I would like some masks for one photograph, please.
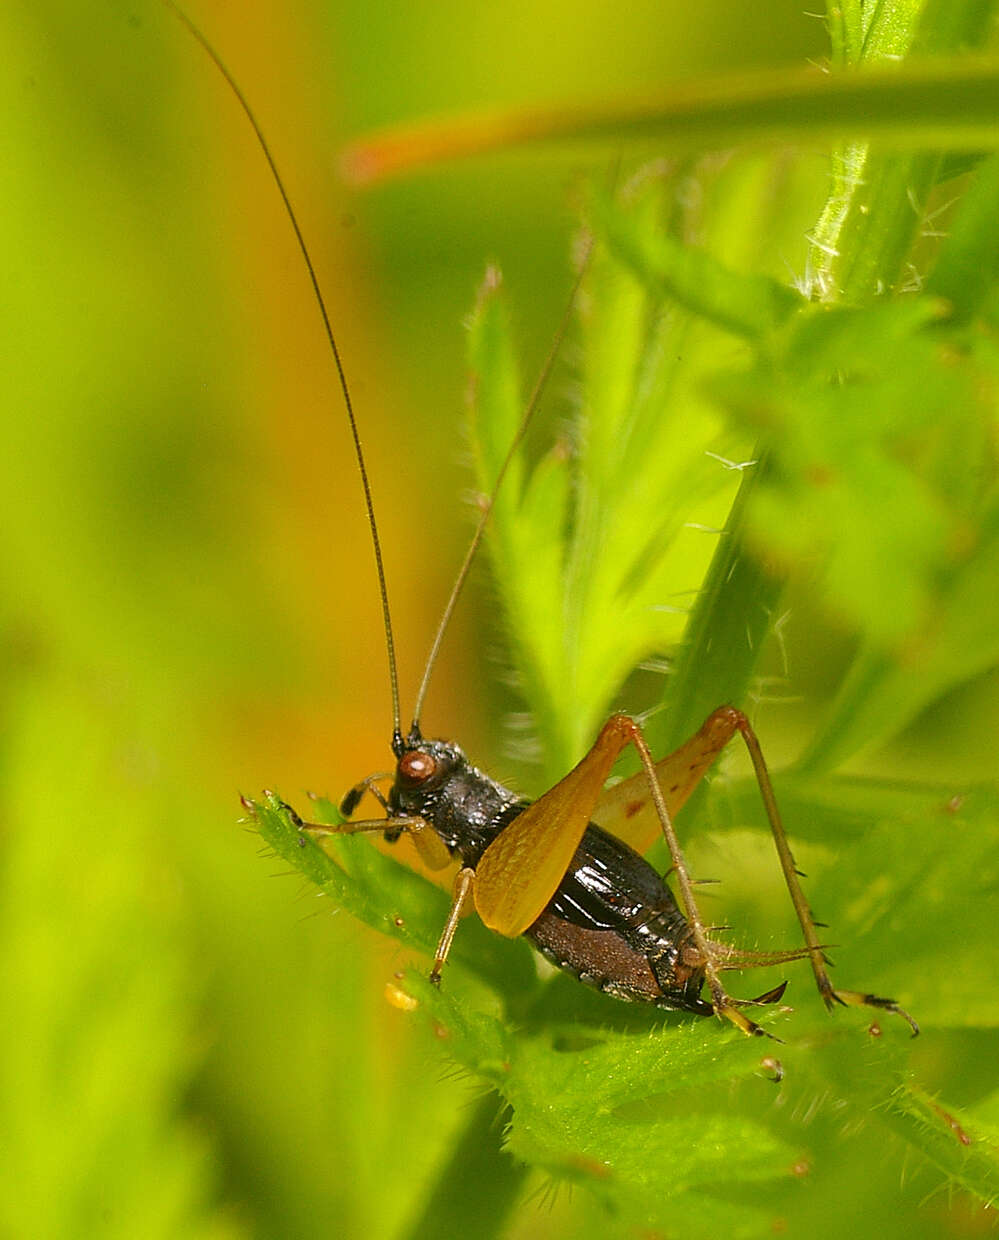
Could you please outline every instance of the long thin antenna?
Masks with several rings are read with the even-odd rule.
[[[242,90],[219,55],[203,33],[174,0],[162,0],[204,50],[232,91],[250,124],[269,167],[295,235],[320,311],[325,331],[334,361],[346,411],[363,490],[366,511],[375,559],[383,616],[392,701],[393,721],[393,750],[402,746],[401,713],[393,631],[391,621],[387,586],[371,489],[346,374],[316,272],[293,206],[264,134]]]
[[[567,331],[578,292],[588,266],[593,246],[592,236],[587,236],[578,271],[556,332],[524,411],[521,421],[504,458],[490,493],[487,498],[436,631],[416,698],[410,733],[410,738],[418,738],[420,734],[419,721],[432,672],[437,660],[442,642],[458,600],[480,545],[506,473],[537,409]]]

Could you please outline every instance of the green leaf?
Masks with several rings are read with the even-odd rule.
[[[824,1055],[807,1054],[793,1047],[786,1055],[787,1074],[795,1076],[801,1094],[812,1090],[834,1099],[835,1128],[841,1135],[845,1125],[870,1128],[872,1157],[880,1162],[899,1151],[912,1173],[922,1170],[922,1182],[944,1179],[951,1193],[961,1187],[988,1208],[999,1189],[999,1157],[987,1127],[977,1122],[970,1114],[938,1100],[914,1082],[895,1047],[876,1037],[863,1044],[845,1041]],[[856,1187],[857,1197],[863,1193],[860,1181]],[[869,1174],[876,1177],[873,1162]],[[818,1107],[813,1093],[811,1106]]]
[[[803,314],[788,338],[784,356],[718,382],[715,389],[733,411],[764,433],[773,446],[769,467],[749,501],[745,524],[753,542],[793,571],[797,565],[822,566],[821,587],[829,604],[864,633],[864,647],[810,759],[830,766],[864,744],[888,738],[940,693],[994,663],[999,653],[986,599],[996,587],[996,461],[988,430],[989,408],[996,380],[990,343],[968,351],[955,336],[951,344],[936,323],[940,309],[929,299],[915,298],[870,309]]]
[[[608,198],[598,200],[597,220],[614,254],[661,298],[672,298],[684,308],[724,329],[754,341],[764,338],[784,324],[793,312],[801,306],[801,298],[792,289],[765,276],[756,274],[740,275],[727,269],[707,252],[685,244],[662,230],[651,230],[638,212],[617,207]]]
[[[361,836],[327,835],[322,846],[300,829],[297,815],[275,794],[269,793],[264,801],[247,803],[250,819],[267,845],[330,898],[336,908],[345,910],[378,931],[432,960],[450,903],[447,893],[395,858],[373,847],[370,840]],[[473,918],[467,932],[459,936],[451,959],[511,994],[530,994],[536,984],[525,942],[506,945]],[[314,802],[320,821],[332,826],[344,821],[330,802]]]
[[[8,1016],[0,1032],[4,1156],[0,1163],[0,1233],[18,1236],[190,1237],[194,1240],[234,1240],[247,1233],[214,1202],[216,1155],[208,1135],[177,1114],[177,1097],[188,1089],[200,1056],[197,1028],[201,981],[172,888],[178,872],[163,867],[160,826],[138,781],[123,767],[116,711],[71,675],[40,667],[31,682],[9,683],[6,704],[10,726],[5,756],[5,807],[19,827],[5,837],[0,886],[0,977]]]
[[[507,1092],[514,1109],[509,1142],[510,1151],[572,1184],[583,1185],[633,1226],[657,1226],[671,1217],[684,1220],[684,1234],[711,1236],[722,1223],[737,1235],[757,1234],[763,1220],[755,1213],[717,1199],[737,1185],[781,1178],[793,1159],[793,1151],[751,1115],[754,1102],[763,1109],[775,1089],[764,1066],[759,1044],[697,1024],[673,1030],[671,1035],[607,1036],[576,1049],[558,1050],[549,1038],[520,1039]],[[748,1105],[746,1113],[734,1113],[725,1100],[740,1096]]]
[[[948,301],[953,317],[960,322],[968,322],[981,312],[988,298],[993,294],[999,275],[999,244],[996,237],[995,221],[999,212],[999,159],[992,157],[978,167],[973,183],[964,198],[927,283],[927,292]]]
[[[999,1026],[999,993],[983,982],[985,963],[994,953],[993,907],[999,888],[999,789],[994,784],[963,788],[912,785],[873,780],[832,778],[808,780],[786,774],[780,779],[780,808],[797,853],[807,857],[809,902],[816,916],[829,923],[837,965],[836,980],[845,987],[892,995],[910,1010],[924,1029]],[[744,825],[764,827],[756,781],[741,780],[733,784],[714,782],[706,813],[714,828],[728,831]],[[786,935],[794,935],[793,921],[785,914]],[[731,879],[727,870],[718,877]]]
[[[451,1059],[491,1086],[511,1108],[504,1149],[562,1183],[583,1186],[615,1215],[637,1227],[682,1221],[687,1235],[710,1235],[723,1224],[746,1236],[761,1234],[768,1216],[745,1192],[779,1185],[799,1158],[795,1146],[768,1118],[767,1100],[775,1095],[764,1055],[779,1054],[792,1098],[819,1088],[831,1108],[899,1141],[954,1183],[987,1201],[994,1195],[999,1168],[980,1123],[930,1096],[908,1073],[901,1022],[885,1015],[883,1038],[858,1044],[856,1010],[825,1015],[802,964],[792,966],[795,1013],[788,1023],[766,1022],[786,1040],[779,1049],[721,1029],[712,1021],[677,1018],[595,997],[590,1010],[584,989],[570,982],[539,990],[523,973],[485,967],[475,956],[482,944],[471,923],[459,928],[460,968],[449,968],[441,988],[431,987],[420,969],[398,981]],[[813,874],[809,886],[813,904],[832,924],[841,984],[893,994],[914,1010],[930,1040],[946,1029],[999,1025],[999,1004],[981,969],[992,944],[991,911],[999,881],[999,793],[994,787],[970,789],[957,798],[947,791],[859,780],[807,782],[783,780],[780,791],[786,817]],[[378,890],[366,871],[348,878],[321,850],[300,846],[296,821],[276,801],[256,807],[256,819],[266,839],[288,860],[359,908],[371,907],[364,918],[408,942],[405,929],[377,912]],[[755,784],[714,784],[708,813],[728,829],[760,818]],[[413,925],[440,905],[440,891],[411,874]],[[371,854],[374,868],[384,861],[366,840],[333,840],[339,850]],[[523,944],[492,939],[498,953],[519,959]],[[953,891],[962,892],[964,916],[954,921]],[[382,904],[399,909],[398,888],[390,888]],[[509,1168],[498,1146],[491,1155]]]

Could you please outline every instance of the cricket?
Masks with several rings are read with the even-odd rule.
[[[729,994],[722,974],[807,959],[825,1007],[865,1007],[897,1014],[918,1034],[918,1023],[893,999],[833,985],[824,944],[805,896],[759,740],[746,714],[730,704],[714,710],[693,737],[665,757],[655,759],[635,717],[612,714],[581,761],[541,797],[530,802],[476,767],[454,741],[424,738],[421,721],[426,695],[447,629],[482,541],[508,465],[521,444],[563,340],[586,263],[585,257],[544,365],[490,494],[482,502],[479,519],[433,638],[408,727],[404,729],[388,590],[373,494],[346,371],[309,250],[270,147],[244,93],[208,40],[173,0],[164,0],[223,76],[253,130],[293,229],[326,333],[353,448],[369,530],[382,613],[392,707],[390,743],[395,769],[362,778],[344,797],[340,809],[347,820],[336,827],[292,818],[303,835],[379,833],[391,844],[407,833],[429,869],[457,866],[452,900],[429,974],[439,985],[462,915],[472,906],[488,929],[511,939],[523,935],[554,965],[615,999],[722,1019],[749,1036],[771,1036],[746,1010],[781,1001],[786,981],[748,1001]],[[677,815],[736,733],[748,751],[784,880],[804,939],[801,948],[769,952],[745,950],[711,938],[674,825]],[[653,822],[670,852],[670,870],[662,876],[626,839]],[[629,746],[638,754],[639,773],[607,787],[615,762]],[[353,817],[367,797],[381,808],[376,817]]]

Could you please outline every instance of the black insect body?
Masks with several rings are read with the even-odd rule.
[[[853,992],[834,992],[827,978],[824,956],[808,911],[802,926],[815,943],[794,951],[769,953],[743,952],[708,938],[694,901],[692,886],[670,817],[686,800],[724,744],[739,729],[755,755],[759,750],[745,716],[730,707],[714,712],[697,734],[677,751],[653,766],[639,728],[628,716],[612,716],[588,754],[567,777],[535,802],[527,802],[472,765],[458,746],[448,741],[424,741],[415,728],[405,742],[398,737],[396,778],[383,804],[388,818],[342,824],[337,832],[383,830],[389,842],[410,831],[428,862],[440,865],[455,857],[460,863],[452,909],[438,947],[431,977],[438,982],[465,901],[471,894],[483,922],[509,937],[524,933],[548,959],[580,980],[616,998],[702,1014],[719,1013],[748,1033],[763,1032],[725,991],[718,977],[721,970],[777,964],[808,956],[831,1001],[868,1004],[898,1010],[893,1001]],[[632,847],[590,818],[593,813],[615,820],[653,818],[666,836],[685,903],[683,911],[662,876]],[[602,787],[615,758],[627,743],[636,744],[646,769],[608,791]],[[347,795],[345,809],[354,809],[363,790],[376,790],[368,779]],[[749,1003],[774,1003],[783,995],[783,984]],[[760,755],[761,785],[769,812],[772,793]],[[771,820],[778,846],[786,848],[778,817]],[[798,906],[803,903],[796,877],[789,881]],[[431,840],[444,847],[435,860]],[[712,1002],[700,997],[707,983]],[[314,825],[303,829],[321,832],[329,829]]]
[[[573,974],[581,981],[617,998],[710,1015],[714,1009],[700,998],[705,970],[684,962],[684,950],[691,952],[689,926],[662,877],[638,852],[597,825],[590,822],[554,897],[524,933],[553,964]],[[391,815],[428,822],[462,866],[474,870],[488,845],[530,804],[472,765],[458,745],[444,741],[422,741],[404,754],[387,801]],[[421,758],[435,763],[434,775],[415,781],[409,771],[424,768]],[[394,843],[401,830],[385,831],[386,839]]]
[[[623,1000],[647,1002],[663,1008],[710,1015],[714,1009],[700,998],[706,976],[687,922],[662,877],[639,853],[595,824],[589,825],[560,888],[540,917],[525,933],[551,962],[607,994]]]

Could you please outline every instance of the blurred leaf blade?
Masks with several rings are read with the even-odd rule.
[[[193,1122],[177,1117],[177,1097],[186,1087],[199,1058],[194,1037],[200,983],[180,922],[182,911],[153,856],[159,825],[138,809],[135,787],[121,769],[110,711],[70,677],[51,670],[25,693],[21,686],[4,703],[16,727],[5,750],[5,810],[22,828],[7,834],[0,876],[0,978],[11,1017],[3,1023],[0,1110],[6,1139],[0,1179],[0,1228],[12,1235],[84,1235],[169,1237],[181,1234],[204,1240],[236,1240],[248,1233],[218,1204],[218,1150]],[[51,789],[58,788],[65,803],[54,802]],[[37,830],[22,829],[33,813]]]
[[[804,1056],[793,1048],[788,1055],[788,1068],[815,1088],[830,1091],[842,1119],[849,1115],[854,1123],[872,1126],[878,1134],[879,1146],[886,1151],[897,1140],[914,1168],[930,1169],[931,1176],[944,1180],[950,1193],[960,1188],[982,1203],[986,1215],[999,1187],[999,1155],[984,1126],[979,1126],[970,1115],[935,1098],[917,1085],[897,1049],[881,1038],[867,1038],[862,1042],[855,1038],[845,1039],[828,1054]]]
[[[927,280],[927,293],[946,300],[952,314],[961,322],[968,322],[984,309],[988,298],[993,294],[999,275],[999,247],[996,243],[994,223],[999,205],[999,158],[991,157],[978,168],[972,185],[963,199],[935,265]]]
[[[468,422],[478,487],[483,495],[492,494],[500,469],[506,467],[503,485],[496,497],[491,524],[493,535],[487,543],[495,576],[504,591],[504,606],[513,618],[508,630],[517,648],[516,664],[524,693],[544,711],[547,707],[546,728],[551,735],[559,727],[548,687],[562,677],[563,647],[556,627],[550,623],[552,612],[560,606],[555,591],[565,550],[561,535],[568,498],[568,477],[564,454],[551,450],[525,481],[523,461],[518,454],[507,464],[507,454],[524,417],[522,387],[512,339],[512,329],[498,271],[490,270],[480,291],[469,325],[468,350],[470,372]],[[515,519],[521,505],[530,516],[526,521]]]
[[[619,209],[608,199],[598,200],[597,220],[607,241],[619,259],[662,296],[674,299],[682,306],[723,329],[755,341],[779,329],[802,303],[802,298],[786,285],[759,274],[741,275],[727,269],[707,252],[684,244],[664,231],[654,232],[642,227],[636,213]]]
[[[566,427],[537,459],[519,496],[513,488],[500,499],[490,537],[518,681],[531,710],[545,758],[544,778],[551,783],[582,755],[622,681],[641,660],[679,637],[686,609],[681,583],[685,574],[692,587],[705,568],[713,545],[709,525],[692,523],[693,514],[721,512],[738,479],[721,462],[718,450],[730,450],[719,417],[693,388],[677,387],[683,370],[675,351],[683,340],[692,355],[708,354],[718,331],[708,324],[692,329],[690,313],[665,307],[662,293],[600,246],[592,259],[581,296],[580,330],[584,339],[575,404]],[[644,241],[657,234],[670,199],[669,185],[652,180],[630,205],[635,234]],[[483,409],[493,408],[509,388],[503,364],[495,372],[477,365],[473,389]],[[475,436],[482,414],[473,410],[473,437],[481,487],[494,476],[502,458],[494,437]]]
[[[674,84],[661,98],[531,112],[497,112],[403,126],[356,142],[344,156],[344,172],[357,183],[376,181],[440,162],[538,142],[654,139],[673,151],[703,150],[753,141],[788,142],[845,137],[853,132],[894,147],[980,150],[993,148],[997,138],[994,119],[999,109],[999,64],[993,58],[964,56],[825,75],[795,67]]]

